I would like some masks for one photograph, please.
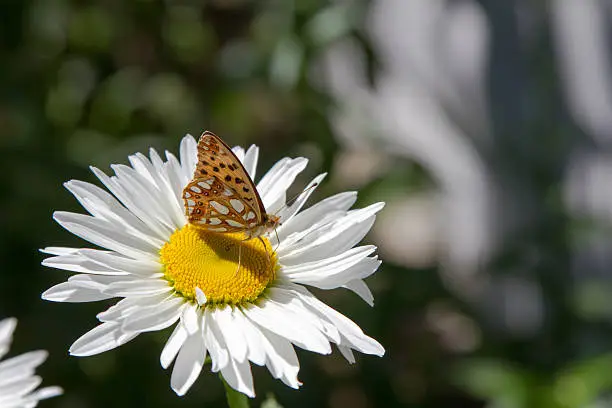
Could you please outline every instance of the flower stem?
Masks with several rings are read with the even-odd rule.
[[[249,404],[248,401],[247,396],[235,390],[226,382],[220,373],[219,376],[224,385],[225,389],[226,397],[229,408],[249,408]]]

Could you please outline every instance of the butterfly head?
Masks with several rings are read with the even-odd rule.
[[[264,221],[263,223],[266,229],[266,231],[270,231],[275,229],[282,224],[280,222],[280,217],[277,216],[272,214],[265,214],[264,217]]]

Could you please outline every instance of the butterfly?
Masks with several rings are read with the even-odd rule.
[[[228,145],[212,132],[206,131],[201,136],[197,146],[198,160],[192,181],[184,188],[182,195],[188,220],[192,225],[211,232],[226,233],[244,232],[247,239],[259,237],[277,228],[280,224],[280,218],[275,215],[266,213],[262,200],[252,180],[240,161]]]

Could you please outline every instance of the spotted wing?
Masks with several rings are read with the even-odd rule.
[[[194,179],[210,176],[215,176],[224,184],[235,191],[237,195],[251,207],[255,210],[258,222],[262,222],[265,211],[262,201],[254,184],[247,172],[240,161],[232,151],[230,147],[217,136],[211,132],[207,131],[202,134],[198,143],[198,163],[195,170]]]
[[[196,179],[189,183],[183,191],[183,197],[189,222],[198,227],[215,232],[239,232],[254,228],[257,224],[255,211],[237,195],[235,191],[215,177]]]
[[[183,189],[183,198],[189,222],[205,229],[218,232],[235,232],[248,230],[262,224],[265,212],[263,205],[254,184],[239,160],[227,145],[219,138],[211,132],[205,132],[201,137],[198,144],[198,161],[193,180]]]

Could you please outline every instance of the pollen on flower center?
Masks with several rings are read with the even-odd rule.
[[[196,299],[196,288],[200,288],[207,298],[206,305],[223,304],[241,304],[255,301],[276,277],[277,258],[267,238],[245,240],[245,235],[241,233],[226,234],[211,233],[188,224],[173,233],[160,252],[160,258],[166,279],[171,283],[178,294],[191,300]]]

